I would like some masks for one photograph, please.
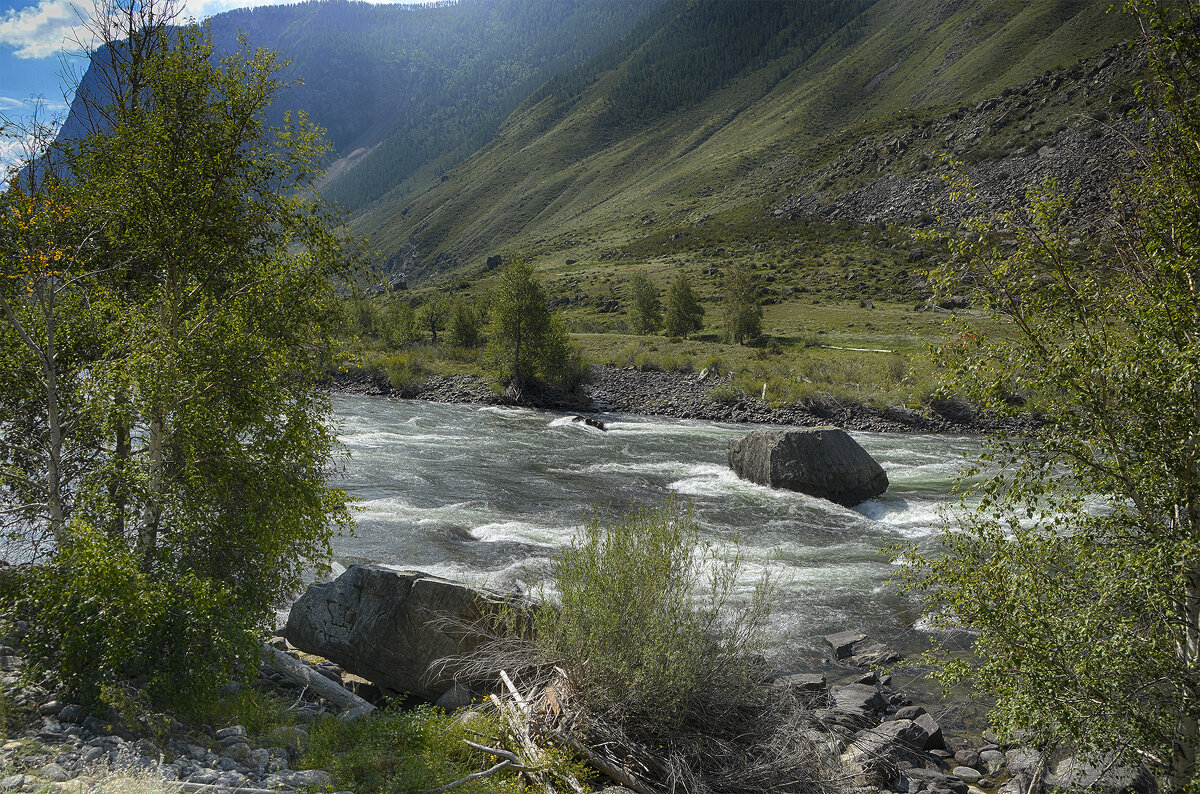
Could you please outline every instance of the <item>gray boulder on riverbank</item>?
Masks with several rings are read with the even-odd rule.
[[[756,431],[729,443],[729,465],[740,477],[762,485],[793,490],[829,500],[848,507],[883,494],[888,486],[888,478],[881,466],[843,430],[831,426],[805,429]]]
[[[466,655],[477,648],[482,639],[465,628],[507,601],[504,596],[415,571],[398,571],[380,566],[352,566],[334,581],[311,585],[290,610],[285,638],[300,650],[330,659],[349,671],[395,693],[407,692],[434,703],[454,686],[455,664],[436,664]]]

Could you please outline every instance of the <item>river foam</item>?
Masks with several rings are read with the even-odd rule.
[[[740,479],[726,466],[727,444],[749,431],[745,426],[615,415],[601,416],[606,432],[571,417],[515,408],[463,406],[335,395],[334,404],[350,456],[341,485],[359,501],[358,532],[335,541],[338,563],[377,562],[482,584],[537,589],[548,574],[553,554],[569,544],[593,511],[605,517],[636,505],[660,505],[672,496],[692,506],[706,548],[725,560],[739,550],[744,564],[736,589],[737,599],[747,599],[765,570],[778,585],[773,628],[777,654],[786,660],[817,655],[821,634],[853,627],[902,644],[915,619],[911,603],[890,581],[895,571],[885,550],[898,541],[931,542],[962,456],[977,449],[975,440],[958,437],[856,434],[856,438],[885,467],[892,485],[886,495],[850,509],[802,494],[767,488]]]

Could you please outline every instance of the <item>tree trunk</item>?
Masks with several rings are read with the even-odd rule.
[[[49,441],[47,473],[47,497],[49,522],[56,546],[60,548],[66,543],[66,511],[64,503],[62,450],[64,441],[62,421],[59,402],[60,397],[56,355],[55,291],[52,283],[43,302],[46,326],[45,347],[42,351],[44,386],[45,390]]]
[[[349,719],[374,713],[379,710],[375,706],[282,651],[276,649],[264,643],[260,649],[260,655],[263,662],[297,684],[311,689],[314,693],[337,706],[342,711],[340,718]]]
[[[137,550],[144,567],[148,567],[157,544],[159,523],[161,518],[164,483],[164,467],[165,429],[163,420],[156,414],[150,421],[147,442],[147,454],[149,462],[149,487],[140,527],[138,531]]]
[[[47,460],[47,501],[50,526],[56,545],[61,548],[66,541],[65,532],[66,520],[62,489],[62,454],[63,436],[58,397],[58,387],[55,369],[52,362],[47,362],[46,373],[47,422],[50,436]]]
[[[125,482],[126,468],[132,452],[131,428],[123,417],[123,411],[118,410],[118,424],[115,431],[114,448],[114,472],[109,484],[109,494],[111,505],[112,518],[109,528],[109,534],[115,540],[123,540],[125,536],[125,513],[127,505],[127,499]],[[117,398],[118,405],[122,405],[127,401],[123,395]]]
[[[1197,754],[1200,747],[1200,690],[1188,672],[1200,669],[1200,561],[1192,560],[1185,574],[1185,587],[1183,597],[1184,635],[1179,649],[1185,678],[1180,687],[1179,717],[1172,742],[1171,767],[1168,777],[1168,788],[1173,791],[1186,790],[1197,775]],[[1193,462],[1189,467],[1192,481],[1187,506],[1187,514],[1180,523],[1192,537],[1200,531],[1200,495],[1195,491],[1200,485],[1200,464]]]
[[[1193,681],[1185,681],[1181,686],[1178,723],[1172,742],[1171,767],[1168,777],[1168,789],[1172,791],[1184,791],[1197,774],[1197,750],[1200,745],[1200,692]],[[1186,626],[1183,648],[1185,670],[1194,670],[1200,667],[1200,569],[1194,568],[1188,574],[1185,592],[1185,612]]]

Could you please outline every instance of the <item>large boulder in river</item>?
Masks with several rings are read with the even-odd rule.
[[[755,431],[740,439],[731,441],[729,447],[729,465],[740,477],[762,485],[793,490],[833,501],[848,507],[885,493],[889,480],[881,466],[843,430],[831,426],[804,429]]]
[[[395,693],[408,692],[434,703],[452,687],[457,668],[452,664],[442,667],[438,662],[464,656],[479,647],[482,637],[466,628],[508,600],[504,595],[474,588],[417,571],[399,571],[379,566],[353,566],[332,582],[312,584],[292,607],[286,626],[286,639],[303,651],[325,657],[382,688]]]

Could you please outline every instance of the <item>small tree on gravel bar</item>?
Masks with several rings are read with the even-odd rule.
[[[1044,416],[1043,428],[1024,437],[993,441],[981,484],[968,485],[957,528],[944,531],[938,552],[922,557],[911,550],[905,576],[939,626],[971,630],[972,654],[941,654],[942,673],[948,680],[972,682],[995,698],[993,721],[1004,733],[1047,744],[1065,741],[1101,754],[1116,753],[1156,769],[1170,791],[1200,792],[1200,425],[1200,2],[1135,1],[1127,7],[1139,15],[1150,55],[1150,78],[1142,93],[1149,121],[1149,146],[1142,167],[1125,185],[1111,219],[1098,227],[1082,228],[1062,194],[1053,189],[1033,193],[1028,207],[996,218],[981,212],[953,242],[955,260],[937,275],[944,293],[972,290],[975,303],[1006,322],[1000,334],[969,327],[947,351],[954,384],[997,415],[1019,412],[1022,395],[1033,395]]]
[[[503,386],[523,390],[540,381],[563,387],[573,387],[580,381],[583,367],[578,351],[570,341],[567,331],[560,318],[550,310],[544,289],[535,274],[532,264],[518,258],[506,264],[501,272],[499,284],[492,299],[490,320],[487,331],[487,358],[497,382]]]

